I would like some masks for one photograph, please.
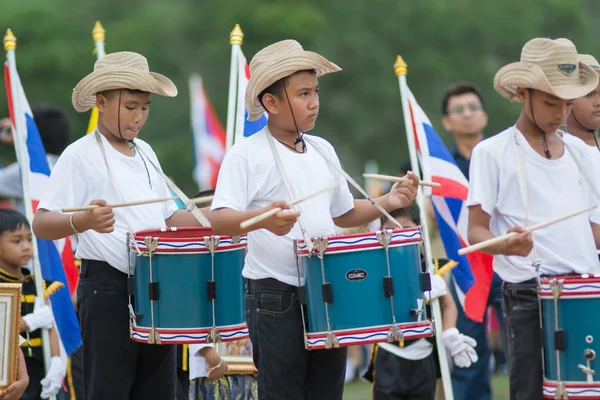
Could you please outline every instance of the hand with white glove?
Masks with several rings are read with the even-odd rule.
[[[60,357],[56,356],[52,357],[49,370],[45,377],[41,382],[42,388],[41,399],[47,399],[56,395],[59,391],[62,385],[62,382],[66,374],[66,367],[64,363]]]
[[[468,336],[462,334],[455,328],[450,328],[441,333],[441,339],[447,349],[449,350],[455,365],[460,368],[467,368],[471,366],[471,364],[478,361],[478,357],[475,348],[477,344],[476,340]]]
[[[40,298],[36,297],[35,300],[33,313],[28,314],[22,317],[28,328],[28,332],[32,332],[36,330],[41,328],[48,329],[52,328],[54,320],[52,311],[50,307]]]

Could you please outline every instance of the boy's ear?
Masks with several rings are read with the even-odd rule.
[[[516,93],[517,98],[520,103],[525,103],[526,97],[527,96],[526,93],[528,93],[528,90],[524,88],[517,88]]]
[[[99,93],[96,96],[96,105],[98,109],[99,112],[104,112],[106,108],[108,101],[108,100],[103,94]]]
[[[277,115],[279,114],[279,110],[278,103],[276,96],[270,93],[265,93],[262,98],[262,102],[264,106],[268,113],[273,115]]]

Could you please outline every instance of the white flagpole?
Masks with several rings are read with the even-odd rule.
[[[105,39],[105,31],[103,27],[99,21],[97,21],[93,29],[92,34],[93,40],[95,45],[97,60],[99,60],[105,56],[105,49],[104,45]]]
[[[243,33],[238,23],[234,28],[230,34],[231,54],[230,70],[229,89],[226,133],[226,152],[234,143],[236,111],[238,80],[238,63],[240,46],[243,42]]]
[[[411,120],[408,98],[408,94],[409,90],[406,81],[407,65],[399,55],[394,65],[395,72],[398,77],[407,138],[411,163],[412,171],[422,178],[418,162],[417,151],[414,135],[415,134]],[[431,308],[433,313],[439,359],[445,396],[446,400],[454,400],[446,349],[441,339],[442,325],[442,316],[438,298],[431,301]],[[433,273],[434,269],[428,230],[426,209],[423,188],[419,187],[417,195],[417,203],[420,209],[420,215],[423,228],[423,233],[425,256],[429,272]]]
[[[238,77],[237,88],[237,102],[235,115],[234,144],[240,139],[244,137],[245,119],[245,88],[240,88],[241,77],[240,79],[241,73],[245,74],[245,65],[246,61],[242,54],[241,48],[238,49],[237,64]]]
[[[14,117],[14,141],[15,149],[20,166],[23,190],[23,199],[25,210],[25,215],[28,221],[32,222],[34,215],[33,207],[30,193],[29,170],[29,158],[26,146],[26,141],[27,130],[23,110],[21,110],[21,92],[19,88],[15,51],[16,49],[16,38],[10,29],[8,29],[3,41],[8,60],[10,79],[10,84]],[[43,281],[36,238],[34,236],[32,241],[33,255],[33,271],[35,279],[35,285],[38,298],[44,299]],[[50,346],[49,333],[47,329],[42,329],[42,343],[45,367],[45,372],[49,369],[51,357]],[[51,398],[56,399],[53,395]]]

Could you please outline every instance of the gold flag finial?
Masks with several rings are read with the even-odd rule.
[[[239,24],[236,24],[234,28],[230,34],[230,44],[232,45],[237,44],[241,46],[243,42],[243,39],[244,35],[242,30],[241,29]]]
[[[394,70],[397,76],[401,76],[402,75],[406,76],[407,74],[407,65],[401,56],[398,56],[395,63],[394,64]]]
[[[98,41],[104,41],[105,39],[105,30],[99,21],[96,21],[96,22],[92,31],[92,35],[94,43]]]
[[[14,50],[16,49],[16,44],[17,40],[13,33],[10,27],[7,31],[3,40],[4,46],[5,51]]]

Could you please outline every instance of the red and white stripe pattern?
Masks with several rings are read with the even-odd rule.
[[[600,382],[596,383],[574,382],[560,382],[567,395],[569,400],[600,399]],[[546,399],[556,399],[558,383],[555,381],[544,381],[543,386],[543,397]]]
[[[574,276],[560,276],[549,278],[545,278],[540,281],[539,295],[541,299],[552,299],[554,298],[551,287],[551,282],[562,282],[562,289],[559,295],[559,299],[586,298],[596,298],[600,297],[600,275],[576,275]]]
[[[206,343],[206,339],[210,332],[211,328],[178,329],[160,328],[155,328],[160,336],[162,344],[202,344]],[[221,327],[219,327],[218,331],[223,342],[235,341],[244,339],[249,337],[249,331],[247,325],[243,324]],[[151,327],[131,326],[130,336],[134,341],[142,343],[148,343],[148,338],[151,332]]]
[[[160,230],[150,230],[137,232],[134,237],[140,251],[148,251],[145,239],[149,237],[158,239],[158,247],[152,252],[155,254],[179,254],[183,253],[187,254],[210,253],[203,238],[211,236],[210,234],[200,234],[203,229],[210,231],[209,228],[164,228]],[[230,251],[245,248],[247,245],[247,236],[243,235],[235,240],[230,236],[224,236],[212,235],[220,241],[216,249],[216,253]],[[130,249],[134,251],[136,250],[135,244],[130,241]]]

